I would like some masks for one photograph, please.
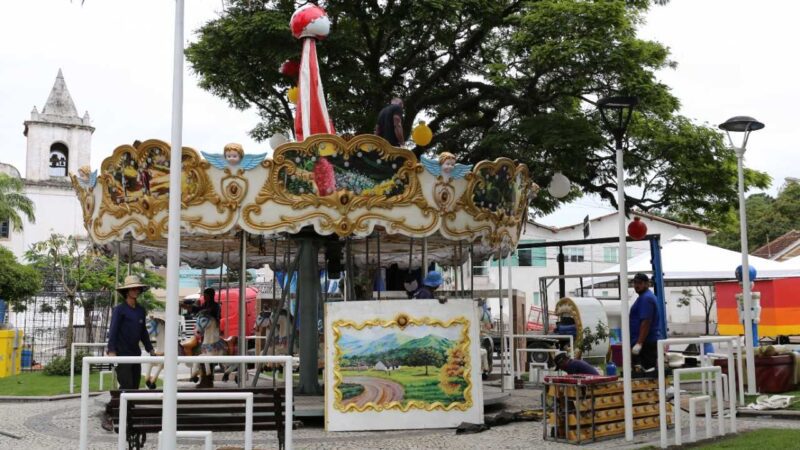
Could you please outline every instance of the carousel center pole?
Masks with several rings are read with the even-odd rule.
[[[240,277],[239,284],[239,303],[238,328],[239,356],[247,356],[247,343],[245,338],[246,316],[247,312],[246,305],[246,274],[247,276],[246,259],[247,231],[241,230],[240,255],[240,268],[239,273]],[[246,379],[246,363],[240,363],[239,370],[238,385],[239,389],[245,387]]]
[[[184,0],[176,0],[173,61],[173,88],[172,111],[171,148],[170,157],[167,262],[167,287],[165,337],[165,343],[178,343],[178,311],[181,216],[182,129],[183,103],[183,63],[184,17]],[[165,351],[162,414],[162,430],[161,443],[164,449],[176,447],[177,381],[177,345],[165,345]]]
[[[297,392],[302,394],[313,395],[318,395],[322,393],[318,380],[318,348],[319,344],[318,329],[318,303],[320,285],[318,267],[318,261],[319,243],[313,238],[300,238],[299,242],[298,255],[299,264],[298,285],[298,309],[300,332],[300,380]],[[286,380],[291,383],[291,375]]]

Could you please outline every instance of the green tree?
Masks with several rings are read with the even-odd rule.
[[[24,311],[27,298],[32,296],[39,292],[41,288],[41,277],[38,271],[30,266],[19,263],[13,253],[0,245],[0,299],[7,301],[15,311]]]
[[[21,179],[0,173],[0,222],[8,220],[13,231],[21,231],[23,227],[22,215],[30,222],[34,224],[35,220],[34,212],[35,208],[33,203],[24,193],[24,184]]]
[[[676,113],[680,103],[655,76],[656,71],[676,66],[664,45],[636,38],[636,27],[652,4],[648,0],[582,1],[550,0],[516,0],[481,1],[399,0],[383,3],[367,0],[331,0],[322,3],[332,20],[331,35],[317,47],[330,111],[339,132],[368,133],[374,128],[376,113],[394,94],[405,99],[404,129],[408,132],[417,119],[428,118],[435,135],[429,151],[451,150],[467,161],[507,156],[527,163],[536,182],[545,187],[555,171],[563,171],[578,187],[566,202],[584,193],[595,193],[615,205],[616,183],[614,149],[593,104],[598,96],[616,93],[636,93],[641,101],[632,125],[625,160],[630,184],[642,187],[640,196],[627,191],[626,205],[644,210],[667,210],[685,220],[708,223],[736,202],[736,159],[717,131],[694,123]],[[295,82],[277,72],[282,61],[299,56],[300,43],[292,37],[287,25],[296,5],[293,1],[228,0],[223,14],[199,28],[197,41],[188,46],[187,57],[203,87],[241,110],[255,106],[262,120],[250,133],[259,140],[292,129],[293,108],[284,92]],[[747,170],[747,186],[766,187],[770,180],[765,174]],[[553,211],[559,201],[541,194],[534,205],[543,212]]]
[[[432,348],[416,348],[407,355],[405,359],[405,364],[409,366],[424,366],[426,377],[429,373],[429,366],[439,367],[443,365],[445,361],[444,355],[440,352]]]
[[[705,322],[705,336],[710,335],[710,327],[711,317],[716,301],[716,294],[714,289],[708,289],[696,286],[693,291],[692,289],[686,288],[681,291],[682,296],[678,298],[678,307],[690,307],[693,300],[702,306],[704,312]]]
[[[788,183],[780,192],[776,198],[764,193],[753,194],[746,198],[746,205],[748,241],[749,250],[753,251],[791,230],[800,229],[800,183]],[[721,221],[724,225],[718,228],[718,232],[709,239],[709,243],[735,251],[740,251],[740,227],[738,207],[727,210],[727,220]]]
[[[92,313],[97,307],[105,306],[114,301],[113,291],[116,265],[114,260],[96,251],[93,247],[80,245],[75,237],[53,234],[47,239],[34,244],[26,253],[26,258],[39,270],[50,274],[63,291],[68,317],[66,348],[69,353],[74,337],[74,311],[76,305],[83,306],[84,318],[88,338],[92,339]],[[163,279],[157,275],[142,269],[141,277],[144,283],[157,287],[163,287]],[[143,305],[154,307],[154,298],[149,292],[139,298]],[[121,272],[120,283],[125,278]]]

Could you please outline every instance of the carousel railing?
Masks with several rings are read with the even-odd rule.
[[[81,383],[80,430],[79,449],[87,450],[89,441],[88,425],[89,411],[89,375],[91,364],[140,364],[144,363],[155,364],[163,364],[166,357],[160,356],[106,356],[102,357],[84,357],[82,363]],[[181,356],[177,357],[177,363],[209,363],[226,364],[249,363],[268,363],[283,364],[285,373],[291,373],[293,364],[298,358],[287,356],[271,356],[263,355],[241,356]],[[287,381],[284,385],[285,417],[284,429],[285,449],[289,450],[293,448],[292,440],[293,410],[293,384]],[[252,420],[252,413],[249,418]]]

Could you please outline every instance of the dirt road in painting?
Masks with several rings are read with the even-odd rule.
[[[343,401],[344,406],[353,403],[360,407],[370,402],[377,404],[385,404],[394,401],[402,401],[404,394],[404,388],[399,384],[389,380],[378,378],[365,376],[363,377],[345,377],[342,382],[350,384],[358,384],[364,386],[364,391],[357,396]]]

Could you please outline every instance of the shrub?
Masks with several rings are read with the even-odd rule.
[[[44,372],[46,375],[57,376],[64,376],[70,374],[70,359],[67,357],[56,357],[44,368]],[[82,360],[84,356],[88,356],[88,353],[84,352],[80,352],[75,354],[75,374],[80,374],[82,367]]]

